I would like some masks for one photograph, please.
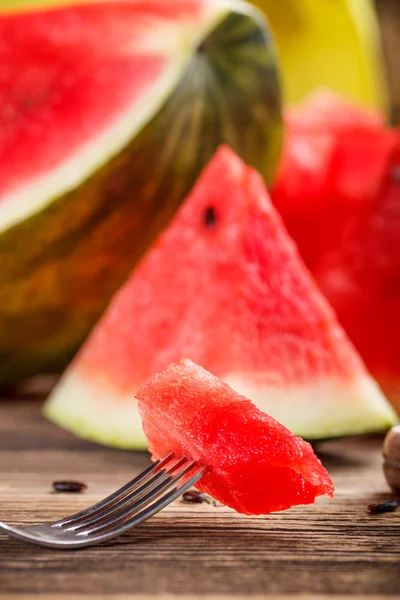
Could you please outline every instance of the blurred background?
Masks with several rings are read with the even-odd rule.
[[[273,0],[255,0],[257,4],[266,11],[276,39],[283,67],[284,85],[287,103],[298,102],[318,86],[328,87],[356,101],[372,106],[382,106],[387,109],[392,123],[397,123],[400,116],[400,80],[398,73],[400,66],[400,2],[396,0],[324,0],[317,2],[310,0],[287,0],[278,3]]]

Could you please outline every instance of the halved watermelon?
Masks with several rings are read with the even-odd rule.
[[[110,307],[49,399],[44,411],[49,418],[80,435],[100,442],[129,448],[146,446],[134,396],[140,386],[172,362],[188,357],[228,383],[239,393],[253,400],[259,408],[276,418],[296,434],[315,439],[385,429],[395,421],[394,414],[361,362],[305,268],[278,215],[271,204],[260,175],[247,166],[229,149],[223,146],[207,168],[175,219],[112,302]]]
[[[64,368],[137,260],[164,227],[221,141],[228,143],[269,179],[274,172],[281,141],[280,92],[272,40],[261,12],[235,0],[112,0],[0,14],[0,382],[12,382],[43,369]]]
[[[190,458],[207,467],[207,471],[196,486],[237,511],[246,514],[263,514],[287,509],[294,505],[314,503],[315,497],[326,494],[333,496],[333,486],[328,474],[314,453],[310,445],[289,431],[223,382],[189,360],[183,359],[177,364],[173,364],[138,391],[137,396],[144,430],[149,443],[149,449],[155,459],[160,458],[172,451],[177,456]]]

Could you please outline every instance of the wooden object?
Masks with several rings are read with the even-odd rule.
[[[0,535],[0,598],[10,600],[36,595],[44,600],[85,599],[149,600],[178,598],[182,600],[205,599],[289,599],[294,594],[317,600],[335,594],[335,599],[372,597],[377,599],[400,593],[400,512],[374,516],[368,515],[367,504],[392,498],[382,472],[380,450],[382,438],[326,442],[320,445],[318,453],[334,479],[337,491],[335,500],[322,499],[314,506],[296,508],[286,512],[265,517],[243,517],[224,507],[177,502],[139,528],[106,545],[79,551],[55,551],[28,546]],[[146,453],[131,453],[102,448],[78,439],[48,423],[40,415],[40,401],[11,399],[0,401],[0,519],[19,524],[57,518],[73,513],[96,501],[126,482],[150,463]],[[87,483],[88,489],[83,495],[52,494],[52,481],[61,479],[73,479]]]
[[[388,89],[389,113],[391,123],[396,126],[400,124],[400,0],[375,0],[380,28],[383,51],[385,62]]]

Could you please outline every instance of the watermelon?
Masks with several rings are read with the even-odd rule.
[[[297,243],[303,258],[312,271],[320,288],[334,308],[342,325],[386,395],[400,414],[400,363],[397,346],[400,335],[400,222],[399,217],[400,197],[398,171],[400,164],[400,131],[385,126],[380,115],[355,105],[329,92],[314,94],[303,106],[286,111],[286,138],[277,180],[272,190],[272,199],[283,217],[289,231]]]
[[[322,256],[315,270],[315,276],[321,289],[333,305],[341,322],[363,357],[370,370],[377,379],[388,397],[400,413],[400,358],[399,351],[400,329],[400,130],[396,133],[397,141],[386,167],[384,176],[372,202],[367,203],[346,229],[345,233],[336,247]]]
[[[281,137],[280,89],[272,40],[261,12],[236,0],[115,0],[54,8],[28,9],[0,14],[0,386],[43,370],[63,369],[141,255],[172,216],[221,141],[228,143],[270,180],[278,157]]]
[[[346,227],[364,204],[372,200],[395,142],[394,131],[384,127],[382,116],[378,112],[360,107],[329,91],[322,90],[313,94],[300,106],[288,109],[285,114],[286,129],[284,147],[276,180],[271,191],[272,200],[283,218],[290,234],[295,239],[304,260],[309,268],[313,269],[323,254],[336,246]]]
[[[394,422],[394,415],[336,321],[335,316],[312,281],[270,200],[261,176],[226,147],[222,147],[206,169],[174,220],[117,295],[82,349],[53,392],[45,407],[45,414],[52,420],[84,437],[107,444],[137,449],[146,446],[134,396],[139,387],[172,362],[186,356],[222,379],[298,435],[314,439],[385,429]]]
[[[197,484],[198,489],[210,494],[219,501],[244,514],[264,514],[287,509],[295,505],[313,503],[316,497],[325,494],[333,495],[333,485],[326,471],[307,442],[295,436],[275,420],[261,411],[250,401],[239,395],[225,383],[188,359],[183,359],[177,364],[172,364],[138,391],[139,408],[150,451],[154,459],[160,458],[172,451],[176,457],[187,457],[207,467],[206,473]]]
[[[299,105],[286,107],[285,116],[285,122],[291,130],[307,132],[318,132],[343,133],[350,131],[361,133],[367,131],[373,131],[381,128],[384,124],[383,116],[379,110],[364,107],[327,88],[320,88],[310,93]]]

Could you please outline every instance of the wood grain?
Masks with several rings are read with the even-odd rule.
[[[318,450],[333,478],[337,489],[335,500],[321,499],[316,506],[298,508],[265,517],[243,517],[224,507],[185,504],[180,500],[144,525],[103,546],[76,551],[54,551],[27,546],[0,535],[0,598],[15,599],[37,595],[46,600],[73,598],[99,599],[104,598],[152,600],[156,598],[212,599],[231,598],[288,598],[295,594],[300,597],[320,599],[335,594],[337,598],[374,598],[400,595],[400,512],[371,517],[365,509],[369,503],[390,497],[381,469],[380,446],[382,439],[374,438],[323,443]],[[130,453],[101,448],[76,438],[46,422],[40,415],[40,401],[0,400],[0,478],[1,518],[12,523],[30,523],[62,517],[96,501],[134,476],[150,462],[146,453]],[[53,494],[51,488],[52,481],[60,479],[79,479],[88,485],[87,493],[81,495]]]

